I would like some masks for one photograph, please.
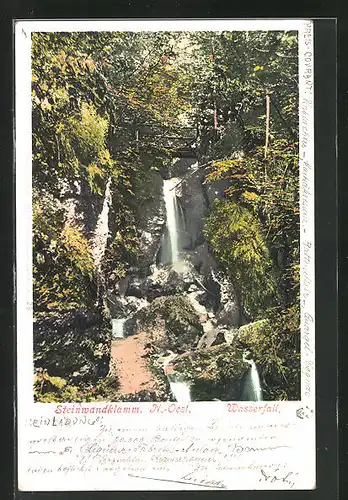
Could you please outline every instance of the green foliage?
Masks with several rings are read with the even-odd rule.
[[[42,198],[35,197],[33,203],[33,242],[35,250],[33,262],[34,303],[36,312],[57,310],[61,311],[72,310],[83,306],[90,307],[96,299],[94,283],[94,264],[90,246],[79,227],[66,222],[62,208],[56,206],[53,200],[48,197]]]
[[[230,180],[230,186],[225,192],[228,204],[246,206],[262,224],[265,242],[273,260],[273,265],[277,278],[278,287],[285,305],[290,305],[298,297],[299,291],[299,192],[298,163],[298,146],[283,139],[274,142],[268,153],[267,158],[264,158],[263,148],[259,148],[253,156],[246,156],[215,162],[206,177],[207,183],[223,179]]]
[[[76,38],[76,34],[56,33],[34,33],[32,37],[32,94],[33,116],[33,162],[34,184],[58,194],[59,186],[59,180],[62,176],[67,179],[76,177],[82,167],[79,153],[87,146],[87,151],[91,151],[95,145],[95,134],[88,135],[88,130],[85,131],[83,149],[80,141],[76,141],[76,133],[79,129],[83,137],[83,123],[85,119],[86,110],[91,109],[102,102],[102,95],[95,91],[95,86],[100,87],[101,82],[96,69],[95,61],[85,52],[81,51],[81,36]]]
[[[81,109],[81,115],[69,117],[65,131],[65,135],[61,134],[61,141],[65,147],[65,151],[70,153],[72,164],[76,161],[77,169],[79,164],[86,168],[88,181],[91,191],[102,195],[103,183],[99,182],[106,177],[109,173],[108,169],[112,169],[115,163],[111,160],[110,151],[106,148],[105,140],[109,125],[108,119],[98,115],[94,106],[83,103]]]
[[[270,328],[254,331],[252,346],[253,355],[263,367],[266,391],[265,397],[271,399],[295,399],[299,397],[299,348],[297,319],[299,315],[299,180],[298,157],[298,72],[297,35],[291,32],[225,32],[221,34],[200,34],[196,50],[200,64],[210,59],[203,76],[195,83],[196,101],[195,109],[200,131],[199,152],[204,161],[211,161],[211,166],[206,175],[206,183],[224,180],[230,185],[225,191],[225,200],[214,204],[207,220],[206,233],[215,255],[231,276],[250,319],[269,318]],[[266,95],[270,100],[269,133],[266,150]]]
[[[119,383],[117,378],[111,375],[97,382],[94,386],[81,383],[77,385],[68,384],[63,378],[50,376],[45,370],[38,370],[35,376],[34,383],[34,401],[44,403],[71,402],[118,401],[118,395]]]
[[[241,205],[231,201],[216,200],[209,216],[206,220],[205,233],[211,245],[218,260],[227,270],[242,298],[246,311],[253,317],[260,316],[277,292],[273,275],[272,263],[261,226],[258,221],[249,210]]]
[[[243,361],[243,350],[225,343],[220,345],[204,349],[200,349],[187,355],[180,356],[174,360],[173,364],[175,374],[181,374],[173,376],[180,376],[191,385],[191,395],[194,401],[210,401],[215,398],[221,400],[239,400],[241,389],[241,384],[244,376],[248,370],[249,365]]]
[[[124,276],[140,260],[140,229],[144,206],[158,195],[152,174],[171,164],[171,144],[182,134],[182,125],[198,129],[197,152],[200,162],[212,162],[206,178],[207,183],[225,179],[229,184],[224,201],[214,203],[206,222],[205,232],[219,263],[228,271],[247,312],[253,319],[272,316],[272,331],[278,359],[292,358],[290,345],[282,342],[283,318],[295,317],[299,310],[298,90],[297,34],[290,32],[237,32],[146,33],[33,33],[32,39],[33,180],[34,313],[72,311],[81,307],[94,308],[102,279],[95,269],[91,247],[91,232],[78,217],[69,216],[67,198],[74,198],[81,206],[89,199],[89,212],[95,214],[100,211],[107,181],[111,178],[112,201],[109,214],[111,233],[103,259],[101,273],[111,282]],[[201,327],[189,304],[181,297],[170,297],[162,303],[154,301],[150,308],[153,318],[163,316],[173,346],[179,345],[178,334],[191,345],[193,337],[201,332]],[[262,352],[266,372],[278,379],[280,361],[267,362],[268,349]],[[83,390],[69,385],[57,391],[74,400]],[[282,397],[296,392],[295,381],[288,372],[279,379],[290,380]],[[266,96],[270,97],[270,112],[268,146],[266,150]],[[51,390],[39,397],[58,397],[51,380]],[[268,346],[268,341],[260,333],[260,345]],[[84,192],[79,195],[76,185]]]
[[[275,309],[269,309],[266,315],[266,319],[243,326],[240,330],[239,340],[243,346],[248,348],[254,361],[260,366],[262,373],[263,396],[265,400],[291,400],[299,398],[300,384],[300,356],[299,352],[300,336],[300,320],[298,307],[295,306],[285,310]]]
[[[66,198],[66,192],[76,197],[75,182],[84,187],[87,182],[91,196],[103,196],[108,177],[112,178],[111,226],[115,237],[110,240],[103,264],[104,273],[120,277],[137,261],[140,233],[137,228],[143,202],[152,196],[152,187],[148,180],[153,172],[169,162],[171,157],[170,151],[163,145],[162,136],[169,131],[176,136],[176,128],[180,123],[179,114],[191,106],[187,96],[188,83],[175,68],[174,35],[163,33],[34,33],[32,37],[32,98],[33,120],[33,182],[39,201],[49,193],[57,207]],[[51,295],[63,293],[59,298],[68,301],[70,308],[77,307],[77,295],[93,294],[89,283],[82,283],[80,274],[91,278],[90,256],[86,248],[85,258],[77,248],[77,240],[81,249],[83,236],[70,226],[64,229],[64,209],[50,212],[50,222],[53,228],[39,217],[34,217],[34,255],[39,268],[34,272],[35,280],[34,308],[47,304],[56,305],[59,301]],[[68,249],[74,250],[68,266],[66,276],[60,275]],[[72,281],[76,294],[65,284],[51,283],[53,272],[57,279]],[[55,254],[49,247],[51,240],[55,241]],[[167,62],[161,59],[167,53]],[[47,253],[53,258],[47,260]]]
[[[195,98],[194,115],[199,125],[200,145],[201,155],[209,158],[220,158],[240,150],[252,152],[256,146],[265,144],[265,98],[267,93],[271,98],[271,133],[274,138],[285,137],[296,141],[298,125],[298,71],[297,34],[292,32],[246,32],[231,32],[213,33],[207,32],[190,34],[193,45],[193,56],[190,61],[190,69],[201,76],[192,81],[191,88]]]

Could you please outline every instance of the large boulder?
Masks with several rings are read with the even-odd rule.
[[[151,273],[146,278],[136,273],[130,276],[125,294],[126,297],[131,296],[142,298],[146,297],[149,301],[161,296],[173,295],[177,293],[183,292],[189,289],[191,285],[199,279],[198,274],[193,267],[183,262],[183,269],[178,271],[169,266],[150,266]]]
[[[160,320],[164,321],[165,329],[165,337],[159,338],[155,343],[159,350],[164,350],[168,349],[175,352],[183,352],[195,348],[199,339],[203,333],[203,329],[199,317],[194,308],[188,299],[180,295],[160,297],[153,300],[148,308],[143,309],[138,315],[137,322],[142,327],[149,329]]]
[[[173,295],[177,293],[183,292],[188,289],[193,282],[192,272],[188,269],[185,271],[180,273],[170,267],[161,267],[159,268],[155,268],[153,273],[144,281],[144,291],[149,301],[161,296]]]
[[[216,345],[218,345],[222,344],[226,342],[225,333],[226,330],[219,328],[214,328],[207,330],[200,339],[197,346],[199,349]]]
[[[111,342],[111,331],[110,318],[97,311],[80,310],[71,312],[55,314],[46,313],[36,315],[34,323],[34,363],[36,368],[46,369],[50,375],[62,377],[70,382],[87,381],[94,381],[101,377],[105,377],[109,370]]]
[[[265,355],[269,355],[270,351],[270,340],[272,336],[271,322],[267,319],[262,319],[242,326],[238,329],[237,340],[240,346],[250,352],[251,358],[257,363],[262,365],[265,360]]]
[[[146,294],[146,289],[144,285],[145,283],[145,277],[142,277],[138,274],[134,274],[129,277],[128,285],[124,295],[131,296],[138,298],[143,298]]]

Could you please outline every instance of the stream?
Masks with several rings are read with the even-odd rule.
[[[180,238],[184,217],[176,193],[176,186],[181,179],[174,177],[163,181],[163,196],[166,213],[166,230],[162,239],[160,254],[159,267],[152,270],[152,276],[157,276],[156,272],[169,267],[182,276],[189,271],[190,265],[182,248]],[[131,337],[125,336],[125,325],[128,317],[111,318],[114,353],[124,352],[123,344],[135,349],[135,353],[129,353],[124,360],[117,358],[116,363],[122,363],[123,372],[127,372],[127,362],[131,363],[129,370],[135,371],[137,353],[141,351],[137,344],[127,343]],[[171,371],[170,361],[176,357],[176,353],[163,361],[162,367],[167,379],[172,395],[178,403],[187,403],[192,401],[190,386],[183,378],[181,374]],[[262,401],[262,389],[258,370],[255,362],[247,357],[249,353],[246,353],[244,359],[250,366],[243,380],[240,399],[246,401]],[[204,322],[203,329],[205,333],[216,328],[216,321],[211,321],[209,317],[214,317],[213,313],[208,314],[205,307],[201,305],[192,293],[187,296],[200,318],[208,315]],[[143,365],[143,359],[138,362]]]

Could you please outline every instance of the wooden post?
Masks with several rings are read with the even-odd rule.
[[[217,131],[218,127],[217,112],[217,108],[216,101],[214,101],[214,130]]]
[[[268,147],[269,139],[269,133],[270,113],[270,98],[269,94],[266,94],[266,133],[265,144],[264,157],[266,160],[267,156]]]

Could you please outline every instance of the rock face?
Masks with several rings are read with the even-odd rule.
[[[169,266],[154,267],[151,274],[147,277],[141,277],[135,274],[130,276],[123,295],[109,294],[108,303],[112,318],[126,318],[126,330],[131,334],[136,333],[141,325],[142,318],[146,319],[146,315],[151,313],[151,305],[153,301],[167,297],[179,296],[187,301],[194,310],[204,331],[207,332],[215,328],[219,322],[220,327],[228,327],[236,321],[235,317],[228,316],[229,308],[236,307],[231,298],[231,294],[222,294],[226,302],[221,302],[220,284],[214,280],[212,274],[202,275],[196,270],[194,266],[187,262],[183,271],[177,272]],[[223,317],[221,323],[217,315],[217,312]],[[137,313],[142,311],[141,316]]]
[[[159,250],[163,233],[164,232],[166,220],[165,205],[163,197],[163,180],[159,173],[153,172],[151,180],[151,187],[152,197],[141,209],[141,217],[139,225],[139,229],[141,232],[140,251],[141,259],[139,263],[139,269],[144,272],[146,270],[156,261],[156,256]]]
[[[75,312],[49,315],[45,313],[43,318],[38,315],[34,324],[34,338],[35,366],[45,368],[50,375],[63,377],[70,382],[87,381],[94,381],[101,377],[105,377],[109,370],[111,338],[109,327],[109,319],[99,313],[80,310]]]
[[[205,190],[209,205],[217,198],[220,197],[224,197],[224,192],[230,185],[230,181],[226,180],[221,180],[208,184],[210,185],[206,185]]]
[[[46,369],[50,376],[60,376],[71,382],[90,381],[106,376],[109,370],[111,332],[108,312],[104,311],[102,300],[97,303],[97,291],[92,284],[89,290],[92,297],[88,306],[75,305],[74,310],[68,302],[66,309],[62,310],[57,307],[45,312],[34,311],[34,359],[35,367]],[[104,196],[99,196],[92,192],[86,179],[80,178],[70,182],[62,180],[59,185],[59,193],[56,193],[55,204],[61,208],[63,213],[62,224],[76,228],[82,234],[86,241],[86,247],[91,248],[97,277],[95,287],[99,291],[103,289],[103,278],[99,268],[106,248],[109,229],[109,210],[111,202],[110,179],[105,181]],[[81,254],[84,250],[80,248]]]
[[[124,296],[109,294],[107,298],[108,302],[108,308],[112,318],[128,318],[140,310],[148,305],[148,301],[144,298],[140,298],[136,296]]]
[[[227,277],[221,273],[215,273],[214,276],[220,288],[220,303],[218,309],[216,313],[216,317],[220,325],[235,326],[240,325],[240,308],[238,302],[236,293],[232,283]]]
[[[180,219],[178,226],[180,233],[179,268],[161,260],[161,246],[168,245],[167,216],[163,193],[163,179],[159,173],[153,172],[151,180],[151,196],[139,207],[140,219],[137,228],[140,232],[140,258],[121,280],[100,278],[100,293],[107,312],[102,314],[100,304],[89,311],[77,311],[53,315],[37,316],[35,324],[35,366],[46,368],[51,376],[62,376],[70,382],[93,381],[108,374],[109,370],[111,339],[111,318],[124,320],[122,324],[125,337],[146,331],[149,356],[160,359],[168,352],[175,357],[172,363],[173,371],[191,384],[193,400],[199,401],[215,399],[230,400],[240,398],[241,381],[249,366],[242,358],[243,346],[236,343],[236,327],[242,324],[236,292],[230,279],[219,271],[219,267],[210,250],[203,233],[204,221],[214,197],[223,195],[226,184],[206,187],[202,185],[204,171],[198,168],[195,158],[176,160],[166,175],[182,179],[175,190]],[[109,245],[117,229],[115,219],[117,203],[112,192],[103,199],[89,195],[86,184],[76,187],[75,198],[64,202],[72,220],[78,220],[84,228],[84,233],[93,241],[97,227],[103,227],[101,246]],[[152,367],[164,394],[170,395],[162,365],[153,362]],[[156,400],[150,390],[134,396],[140,401]],[[105,248],[96,248],[96,255],[104,255]]]
[[[185,222],[185,249],[193,249],[199,244],[203,243],[203,234],[204,218],[207,214],[208,206],[202,190],[202,180],[203,182],[202,172],[199,170],[192,174],[186,179],[185,177],[177,189],[177,196],[182,209]]]
[[[208,244],[205,242],[193,248],[193,251],[188,253],[188,258],[200,275],[202,275],[206,277],[211,276],[211,272],[216,270],[218,266],[214,258],[209,251]]]
[[[129,331],[136,332],[138,320],[128,316],[134,316],[134,310],[131,306],[138,301],[138,309],[142,308],[138,300],[145,300],[150,303],[157,298],[181,294],[188,297],[195,309],[206,332],[216,327],[216,323],[228,327],[238,325],[240,320],[238,302],[233,286],[227,277],[218,273],[218,265],[211,253],[203,234],[204,218],[208,213],[210,201],[217,195],[210,194],[210,200],[202,183],[204,171],[198,167],[196,157],[175,160],[170,168],[169,177],[179,178],[175,188],[178,210],[179,252],[185,262],[184,268],[178,273],[165,263],[160,264],[163,255],[168,254],[163,247],[167,245],[169,240],[166,225],[166,211],[163,195],[163,181],[159,174],[154,174],[155,195],[144,208],[140,227],[142,231],[141,242],[141,257],[139,265],[113,288],[115,307],[109,303],[110,310],[113,317],[127,317],[128,325],[133,325]],[[218,196],[222,194],[224,186],[217,186]],[[126,298],[121,300],[118,296]]]

